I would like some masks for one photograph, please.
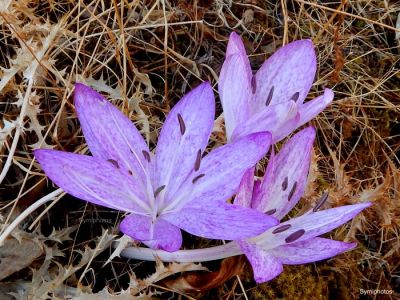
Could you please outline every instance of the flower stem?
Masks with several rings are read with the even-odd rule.
[[[157,258],[164,262],[178,262],[182,263],[195,262],[202,262],[222,259],[228,257],[235,256],[243,254],[238,245],[234,242],[230,242],[230,243],[223,245],[201,249],[185,250],[180,250],[173,252],[169,252],[161,250],[154,250],[149,248],[137,247],[131,247],[124,249],[121,253],[121,255],[127,258],[139,260],[155,261]],[[115,248],[118,245],[114,245]]]

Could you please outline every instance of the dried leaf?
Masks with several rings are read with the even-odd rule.
[[[246,264],[246,260],[244,256],[234,256],[236,257],[225,258],[221,263],[219,270],[212,272],[207,273],[201,272],[192,272],[185,274],[178,278],[172,279],[167,279],[162,281],[160,285],[164,286],[179,293],[184,294],[203,293],[214,288],[218,287],[222,285],[228,280],[234,276],[239,275],[242,273]]]
[[[20,242],[14,238],[8,238],[0,249],[0,280],[4,279],[12,274],[25,268],[31,265],[32,262],[43,254],[43,246],[41,242],[36,239],[22,238]]]

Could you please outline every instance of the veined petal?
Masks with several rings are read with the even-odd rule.
[[[226,52],[226,57],[230,56],[231,55],[238,54],[246,56],[246,51],[242,40],[240,36],[235,32],[231,32]]]
[[[120,230],[125,234],[133,238],[134,239],[142,242],[152,249],[160,249],[171,252],[179,250],[182,243],[182,239],[181,230],[168,222],[158,217],[153,225],[151,218],[146,216],[132,214],[125,217],[120,224]]]
[[[248,134],[263,131],[271,131],[273,143],[282,138],[282,132],[284,132],[285,136],[291,132],[295,128],[293,128],[298,122],[297,118],[296,120],[298,105],[293,101],[287,101],[266,107],[265,107],[258,113],[252,116],[240,126],[237,126],[232,135],[232,140],[248,135]]]
[[[176,191],[185,180],[190,173],[196,173],[201,164],[201,156],[207,145],[210,134],[213,127],[214,118],[215,114],[214,109],[215,104],[213,92],[210,84],[206,82],[197,87],[187,94],[176,104],[167,117],[160,134],[156,151],[156,166],[158,175],[157,186],[167,186],[161,195],[167,204],[173,198]]]
[[[265,108],[265,104],[267,100],[272,104],[275,104],[287,101],[291,99],[300,103],[304,101],[312,85],[316,71],[316,57],[313,44],[311,40],[299,40],[288,44],[277,51],[264,63],[255,76],[256,85],[257,87],[254,99],[255,103],[253,107],[253,111],[258,111]]]
[[[333,101],[334,95],[333,91],[329,89],[325,89],[324,94],[314,99],[303,104],[299,106],[300,120],[298,126],[299,127],[313,119],[315,117],[322,111]]]
[[[252,196],[253,192],[254,182],[254,177],[255,167],[254,167],[247,170],[241,180],[239,187],[234,200],[234,204],[239,205],[243,207],[251,207]]]
[[[261,246],[266,250],[269,250],[279,246],[310,239],[330,231],[345,223],[354,217],[364,209],[370,206],[371,202],[365,202],[365,203],[343,206],[316,212],[312,212],[292,219],[282,223],[270,229],[266,232],[251,240]]]
[[[145,158],[148,158],[149,149],[143,138],[130,119],[98,93],[87,86],[78,83],[75,85],[74,100],[77,114],[87,143],[93,156],[105,160],[111,159],[117,162],[122,170],[127,173],[132,172],[136,179],[145,182],[148,162]]]
[[[311,239],[280,246],[270,250],[269,252],[279,259],[283,264],[303,264],[323,260],[337,255],[344,252],[354,249],[357,245],[357,243],[349,243],[322,238],[317,237]]]
[[[259,194],[255,196],[252,203],[252,207],[262,212],[273,211],[272,215],[280,220],[297,204],[304,192],[307,181],[307,176],[310,164],[312,147],[315,137],[315,130],[312,126],[304,129],[292,137],[283,147],[276,156],[271,158],[261,185]]]
[[[242,177],[247,170],[255,165],[265,154],[270,146],[271,136],[269,132],[259,132],[245,137],[220,147],[212,151],[206,156],[203,159],[199,170],[196,174],[192,174],[181,189],[179,195],[169,207],[164,209],[171,211],[177,210],[188,203],[204,205],[209,205],[217,201],[226,201],[237,191]]]
[[[223,109],[227,137],[229,141],[234,130],[245,122],[249,115],[249,101],[251,101],[252,93],[252,88],[251,84],[252,78],[252,73],[249,61],[246,55],[235,54],[227,57],[224,62],[219,77],[218,88],[219,94]]]
[[[51,180],[65,191],[73,196],[95,204],[111,208],[130,212],[143,213],[149,210],[144,193],[137,181],[127,175],[120,170],[118,165],[114,162],[105,161],[89,156],[53,150],[39,149],[34,152],[36,158],[47,175]]]
[[[238,241],[239,246],[244,253],[248,259],[252,267],[255,281],[258,283],[266,282],[273,279],[283,272],[283,266],[280,260],[268,251],[265,251],[260,247],[252,243],[248,243],[244,241]]]
[[[262,213],[252,209],[226,203],[221,201],[212,203],[212,205],[203,204],[193,205],[188,205],[177,211],[163,214],[162,218],[190,233],[202,237],[214,239],[234,240],[251,237],[261,233],[278,223],[276,219],[268,216]]]

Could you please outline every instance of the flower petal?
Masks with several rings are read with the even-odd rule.
[[[152,249],[160,249],[171,252],[179,250],[182,243],[182,237],[180,229],[168,222],[158,217],[156,221],[153,225],[151,218],[146,216],[132,214],[125,217],[120,224],[120,230],[125,234],[133,238],[134,239],[142,242]]]
[[[219,94],[223,109],[227,137],[230,141],[233,132],[238,126],[243,124],[247,119],[249,115],[249,101],[251,101],[252,93],[251,81],[252,79],[252,73],[247,56],[235,54],[227,57],[224,62],[220,73],[218,85]]]
[[[174,107],[169,114],[165,122],[161,131],[156,150],[156,163],[158,175],[157,187],[165,185],[164,195],[159,195],[165,198],[165,203],[174,198],[174,194],[190,173],[196,173],[197,166],[200,162],[201,156],[207,145],[210,134],[213,127],[214,118],[215,114],[214,109],[215,104],[212,88],[207,81],[194,89],[183,97]]]
[[[333,257],[341,253],[354,249],[357,245],[357,243],[349,243],[322,238],[317,237],[311,239],[285,245],[280,246],[270,250],[271,253],[276,257],[284,264],[303,264],[322,260]]]
[[[227,57],[231,55],[238,54],[246,56],[246,51],[242,40],[240,36],[235,32],[231,32],[226,52],[226,57]]]
[[[251,207],[252,196],[253,192],[254,182],[254,177],[255,167],[254,167],[247,170],[242,178],[237,192],[234,200],[234,204],[239,205],[243,207]]]
[[[237,191],[242,177],[247,170],[255,165],[265,154],[268,150],[271,139],[270,133],[266,132],[259,132],[261,133],[252,134],[211,151],[208,155],[203,158],[201,166],[198,172],[201,175],[194,174],[190,177],[180,191],[180,195],[171,204],[168,210],[176,210],[190,202],[193,203],[199,203],[202,205],[209,205],[213,202],[218,201],[226,201]]]
[[[53,150],[39,149],[34,152],[36,158],[47,175],[51,180],[65,191],[73,196],[95,204],[119,210],[141,213],[149,211],[148,204],[144,201],[145,197],[140,185],[136,180],[130,178],[121,171],[116,163],[105,161],[89,156]]]
[[[297,104],[293,101],[287,101],[263,108],[260,112],[252,116],[240,126],[237,126],[232,135],[232,140],[248,135],[248,134],[263,131],[269,131],[272,135],[273,143],[274,143],[283,138],[293,130],[298,123],[297,112]]]
[[[215,239],[234,240],[256,236],[279,222],[275,219],[255,210],[219,201],[215,202],[211,205],[188,205],[177,211],[163,214],[162,218],[190,233],[195,235],[207,238]]]
[[[263,283],[273,279],[283,272],[283,266],[279,259],[269,252],[264,250],[260,247],[254,244],[241,241],[237,242],[244,253],[248,259],[252,267],[255,281],[258,283]]]
[[[313,119],[315,117],[322,111],[333,101],[334,95],[333,91],[329,89],[325,89],[324,94],[312,100],[305,103],[299,107],[300,119],[299,123],[297,127],[299,127]]]
[[[316,71],[316,57],[313,44],[311,40],[299,40],[288,44],[277,51],[264,63],[255,76],[256,87],[254,111],[258,111],[265,108],[266,99],[270,99],[269,103],[274,104],[287,101],[292,98],[297,100],[298,103],[302,103],[306,97],[312,85]]]
[[[276,156],[271,158],[269,163],[260,188],[260,193],[253,198],[252,207],[263,212],[274,210],[272,215],[278,219],[282,218],[297,204],[304,192],[307,181],[307,176],[310,164],[312,147],[315,137],[315,130],[312,126],[304,129],[295,135],[287,142]]]
[[[311,212],[284,222],[270,229],[261,235],[251,240],[262,246],[266,251],[276,247],[294,242],[298,242],[310,239],[330,231],[350,220],[363,210],[372,204],[366,201],[365,203],[343,206],[316,212]],[[278,230],[284,228],[285,226],[287,230]]]
[[[149,153],[149,149],[143,138],[130,119],[98,93],[87,86],[79,83],[75,84],[74,99],[77,114],[87,143],[93,156],[99,158],[106,160],[111,159],[117,162],[122,170],[127,173],[132,172],[137,180],[144,182],[146,179],[148,160],[147,162],[145,153]]]

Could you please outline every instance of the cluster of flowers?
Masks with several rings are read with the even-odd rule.
[[[204,154],[213,127],[215,103],[211,85],[206,82],[186,94],[173,108],[167,117],[160,133],[156,149],[151,151],[139,132],[130,120],[99,94],[83,84],[76,84],[74,96],[76,111],[92,156],[43,149],[35,150],[35,156],[48,177],[69,194],[92,203],[129,213],[121,222],[120,228],[123,233],[153,249],[160,249],[171,252],[179,250],[182,243],[181,229],[198,236],[214,239],[234,240],[253,266],[255,280],[260,283],[269,280],[282,273],[282,264],[302,264],[328,258],[353,248],[355,244],[318,237],[348,221],[371,203],[364,203],[323,210],[319,210],[328,195],[323,196],[312,210],[302,215],[280,223],[281,219],[295,206],[303,194],[307,180],[315,131],[311,126],[303,129],[288,140],[276,155],[272,150],[263,180],[255,180],[254,173],[256,163],[265,156],[271,146],[313,118],[333,100],[333,92],[327,88],[319,98],[303,103],[311,87],[316,71],[316,58],[312,42],[308,40],[296,41],[281,48],[253,75],[242,41],[237,34],[232,32],[218,85],[220,98],[222,102],[228,143]],[[226,203],[235,194],[234,204]]]

